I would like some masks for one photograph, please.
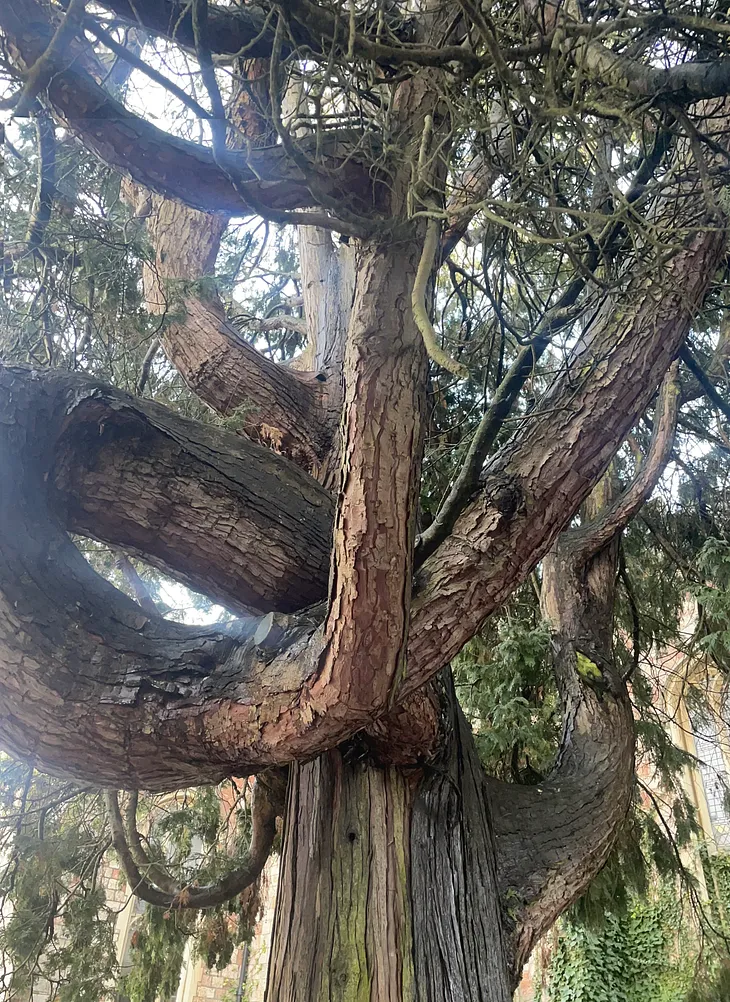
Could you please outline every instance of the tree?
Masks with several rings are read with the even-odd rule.
[[[81,1],[10,0],[0,11],[9,109],[38,123],[38,186],[25,237],[4,253],[6,284],[32,263],[42,274],[23,332],[38,324],[50,368],[0,368],[3,488],[0,497],[0,734],[7,750],[52,774],[107,788],[166,790],[259,773],[250,855],[230,884],[183,894],[141,854],[134,823],[110,796],[112,838],[138,893],[173,909],[219,899],[253,879],[272,843],[276,813],[285,814],[282,871],[268,989],[271,1000],[509,998],[531,946],[602,868],[630,807],[635,723],[611,635],[621,532],[650,495],[669,457],[680,403],[687,421],[704,395],[726,416],[723,336],[700,340],[721,312],[727,229],[722,187],[728,150],[726,25],[688,4],[677,11],[539,6],[313,4],[209,6],[205,0],[106,0],[96,15]],[[126,175],[122,196],[146,225],[151,247],[141,287],[162,348],[189,388],[225,422],[194,421],[143,397],[157,342],[140,359],[136,397],[103,382],[53,310],[54,288],[63,267],[75,291],[80,281],[77,253],[51,240],[58,191],[50,117],[104,164]],[[452,686],[448,665],[543,560],[541,600],[551,631],[565,726],[553,770],[536,784],[507,784],[486,776]],[[257,318],[251,335],[277,328],[307,339],[307,349],[290,365],[276,363],[240,335],[212,278],[224,227],[232,215],[298,227],[303,316]],[[126,549],[242,614],[222,629],[173,623],[115,589],[88,566],[68,532]],[[187,110],[164,132],[115,95],[110,54],[163,87]],[[163,52],[193,61],[197,90],[172,82],[121,29],[149,32]],[[450,428],[473,431],[467,448],[423,451]],[[621,482],[621,446],[641,443]],[[205,125],[210,142],[190,140],[191,114]],[[285,809],[271,770],[289,770]],[[85,276],[85,308],[92,317],[92,275]],[[693,378],[677,383],[680,354]],[[691,329],[701,349],[699,360],[685,342]]]

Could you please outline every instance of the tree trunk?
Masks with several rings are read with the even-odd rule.
[[[442,750],[431,765],[411,768],[374,763],[365,744],[353,743],[292,768],[266,1002],[508,1002],[513,986],[507,921],[498,890],[498,858],[492,832],[486,783],[470,732],[449,686],[441,697],[443,715]]]

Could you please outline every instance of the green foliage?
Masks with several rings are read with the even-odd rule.
[[[42,978],[54,985],[60,1002],[98,1002],[117,973],[113,936],[114,915],[106,907],[104,891],[100,884],[100,866],[105,841],[103,816],[97,795],[80,794],[74,787],[44,778],[3,758],[0,764],[0,788],[4,810],[0,819],[0,843],[4,868],[0,882],[0,903],[5,919],[0,928],[0,960],[13,970],[9,999],[20,998]]]
[[[106,993],[116,974],[113,915],[107,911],[104,891],[98,885],[90,892],[83,895],[75,894],[70,897],[63,911],[63,933],[53,955],[57,971],[63,975],[63,982],[59,985],[58,1002],[94,1002]]]
[[[635,884],[630,894],[615,905],[605,896],[602,911],[595,913],[596,922],[586,922],[586,909],[575,905],[560,924],[560,932],[544,978],[548,988],[546,1002],[727,1002],[730,983],[730,853],[708,854],[696,844],[686,859],[695,859],[704,872],[705,893],[685,871],[680,884],[676,862],[673,868],[644,870],[643,884]],[[652,852],[647,828],[641,836],[645,854]],[[600,884],[604,877],[603,872],[595,883]]]
[[[556,751],[560,725],[557,695],[550,667],[550,647],[549,634],[544,624],[535,618],[535,610],[528,598],[513,606],[511,615],[491,624],[488,631],[470,642],[455,660],[453,666],[456,689],[461,703],[474,728],[475,737],[482,761],[492,774],[519,782],[534,782],[550,768]]]
[[[156,998],[169,999],[177,990],[181,971],[186,940],[191,931],[179,911],[168,911],[155,907],[147,907],[133,935],[131,956],[133,968],[121,978],[120,988],[123,994],[127,995],[131,1002],[154,1002]]]
[[[629,911],[623,917],[607,912],[602,930],[596,931],[581,924],[564,923],[548,974],[549,987],[548,1002],[685,1002],[693,977],[693,965],[691,959],[676,956],[673,933],[678,921],[678,908],[670,893],[663,893],[655,900],[634,901]]]
[[[725,539],[710,536],[699,551],[696,561],[699,573],[704,581],[709,583],[695,586],[694,593],[704,612],[704,634],[700,640],[700,646],[718,663],[726,668],[730,666],[730,543]]]
[[[0,762],[0,922],[0,966],[13,971],[8,1000],[24,1002],[32,987],[50,983],[57,1002],[104,1002],[115,983],[131,1002],[149,1002],[174,995],[187,940],[209,966],[226,967],[237,944],[251,937],[260,906],[256,885],[228,903],[204,912],[147,907],[135,925],[124,978],[119,979],[114,938],[117,909],[107,901],[109,874],[102,863],[109,860],[109,832],[105,810],[99,796],[39,775],[4,757]],[[207,787],[170,797],[141,797],[138,813],[139,824],[145,832],[145,848],[151,857],[168,868],[181,885],[214,883],[236,866],[249,843],[251,831],[248,785],[239,789],[227,783],[223,788]],[[222,793],[230,809],[222,812]]]

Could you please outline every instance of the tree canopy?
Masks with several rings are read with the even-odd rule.
[[[655,664],[669,646],[723,673],[727,662],[728,468],[727,178],[730,58],[725,8],[698,3],[564,4],[247,3],[8,0],[0,10],[4,129],[0,442],[0,742],[28,767],[8,766],[8,875],[4,887],[19,916],[30,889],[38,898],[27,938],[4,944],[38,965],[59,907],[73,931],[72,900],[99,915],[95,860],[113,846],[135,891],[191,931],[184,909],[219,917],[256,879],[286,817],[269,999],[486,997],[504,1002],[537,938],[585,891],[620,839],[635,800],[635,738],[673,792],[667,832],[657,803],[641,823],[668,852],[693,829],[689,810],[677,793],[683,758],[670,744]],[[162,866],[172,821],[140,838],[135,790],[165,793],[257,775],[232,847],[217,825],[206,830],[211,856],[193,880],[185,852],[200,811],[216,814],[204,792],[177,819],[178,856]],[[40,879],[34,869],[51,830],[62,845]],[[185,593],[172,579],[199,593],[197,616],[175,612]],[[690,636],[679,623],[689,595],[701,604]],[[64,959],[57,980],[79,990]],[[99,955],[109,947],[103,922],[95,934]]]

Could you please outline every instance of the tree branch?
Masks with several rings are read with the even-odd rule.
[[[503,891],[515,902],[515,970],[520,971],[537,939],[588,885],[606,860],[629,808],[634,776],[634,728],[631,702],[613,657],[613,622],[621,526],[608,515],[599,521],[614,528],[599,550],[577,550],[570,531],[562,533],[544,560],[540,605],[552,633],[553,668],[563,704],[563,733],[555,764],[546,781],[529,788],[492,783],[492,798]],[[610,483],[605,477],[590,496],[586,507],[604,511],[610,496]],[[678,397],[676,365],[666,395]]]
[[[634,517],[649,497],[661,476],[672,452],[680,403],[679,365],[675,360],[668,370],[659,393],[652,437],[646,457],[632,481],[617,501],[601,514],[597,520],[570,532],[565,535],[574,549],[574,558],[579,561],[586,561],[610,542]]]
[[[122,822],[123,836],[133,861],[143,874],[146,881],[156,884],[158,888],[174,897],[179,894],[179,887],[166,869],[161,865],[152,861],[144,849],[137,826],[138,791],[130,791],[127,796],[125,808],[121,818]],[[111,801],[110,822],[112,818],[116,827],[118,821],[118,796],[116,792],[109,791],[106,797],[115,798]],[[127,873],[128,881],[131,874]]]
[[[223,55],[262,58],[270,56],[273,42],[274,30],[270,11],[253,2],[234,8],[211,7],[209,14],[209,39],[212,52]],[[105,0],[102,6],[125,20],[168,39],[192,51],[195,47],[192,19],[191,5],[183,0]]]
[[[684,62],[668,68],[663,68],[647,65],[627,56],[613,52],[598,41],[578,39],[575,43],[576,61],[582,64],[605,84],[625,90],[637,97],[684,105],[705,99],[724,97],[730,94],[730,59],[719,58],[707,61]]]
[[[728,420],[730,420],[730,404],[723,399],[702,367],[697,361],[688,346],[684,345],[680,352],[680,358],[697,380],[708,399],[715,405]]]
[[[572,310],[587,284],[587,278],[600,262],[612,258],[627,233],[624,221],[616,221],[610,225],[597,245],[587,253],[582,263],[582,272],[573,279],[540,323],[531,341],[522,347],[497,389],[474,434],[462,466],[432,524],[418,538],[416,548],[416,567],[428,558],[448,536],[469,501],[477,490],[479,478],[488,455],[522,388],[555,335],[576,318]],[[664,128],[659,133],[651,151],[643,160],[626,195],[627,205],[635,204],[644,193],[646,185],[667,152],[670,132]]]
[[[185,419],[152,402],[145,402],[77,375],[47,375],[36,383],[19,383],[51,394],[64,387],[79,398],[54,445],[49,497],[54,513],[68,529],[123,548],[231,608],[250,614],[251,609],[289,613],[324,599],[329,568],[333,509],[331,496],[291,463],[233,433]]]
[[[408,673],[403,693],[423,683],[422,668],[438,653],[447,662],[472,637],[483,620],[506,599],[517,580],[524,580],[592,488],[605,471],[618,446],[653,397],[655,389],[682,344],[726,249],[725,223],[718,220],[691,235],[666,265],[663,276],[648,290],[643,277],[628,285],[619,304],[608,299],[566,368],[532,412],[520,433],[495,455],[484,471],[480,492],[455,523],[452,533],[418,571],[411,626]]]
[[[136,394],[140,396],[143,394],[148,382],[152,364],[161,347],[159,339],[155,338],[150,344],[144,357],[135,389]]]
[[[142,608],[151,615],[157,615],[159,611],[146,586],[128,556],[120,551],[115,561],[116,567],[122,574],[127,584],[132,591],[135,599]]]
[[[171,136],[130,112],[97,84],[86,67],[93,63],[83,42],[72,41],[67,47],[62,62],[55,62],[46,97],[55,117],[103,161],[148,188],[208,212],[221,211],[239,215],[268,211],[277,219],[290,210],[317,205],[298,169],[290,167],[282,149],[227,151],[225,172],[219,167],[209,149]],[[16,0],[0,7],[0,27],[5,35],[9,57],[20,72],[25,72],[47,48],[54,31],[39,0]],[[351,150],[342,138],[323,136],[322,156],[331,157],[338,170],[333,176],[333,197],[359,197],[372,202],[372,183],[367,171],[347,156]],[[255,209],[244,200],[248,191]]]
[[[228,321],[214,286],[205,280],[212,274],[226,218],[202,213],[179,203],[154,197],[145,223],[155,252],[155,261],[143,265],[143,284],[147,310],[164,317],[159,336],[166,354],[193,392],[250,438],[282,453],[316,476],[325,465],[340,415],[330,415],[327,408],[327,386],[312,373],[302,372],[267,359],[242,337],[235,325]]]
[[[116,851],[130,887],[137,897],[159,907],[181,909],[197,909],[215,907],[238,895],[258,878],[269,856],[276,833],[276,819],[283,809],[282,799],[260,778],[255,784],[252,808],[252,834],[248,852],[243,862],[217,884],[200,887],[175,885],[170,875],[149,860],[141,846],[136,826],[136,793],[129,801],[126,814],[126,823],[122,816],[117,793],[107,790],[106,799],[113,847]]]
[[[15,117],[24,117],[28,115],[36,99],[48,86],[53,76],[67,57],[66,50],[79,30],[84,17],[87,0],[71,0],[64,16],[49,41],[45,51],[40,54],[26,72],[24,85],[20,93],[13,100]]]
[[[43,244],[47,227],[50,220],[55,195],[56,151],[55,129],[47,114],[39,109],[34,115],[37,140],[38,160],[38,172],[37,185],[26,234],[26,250],[33,252],[39,249]]]

